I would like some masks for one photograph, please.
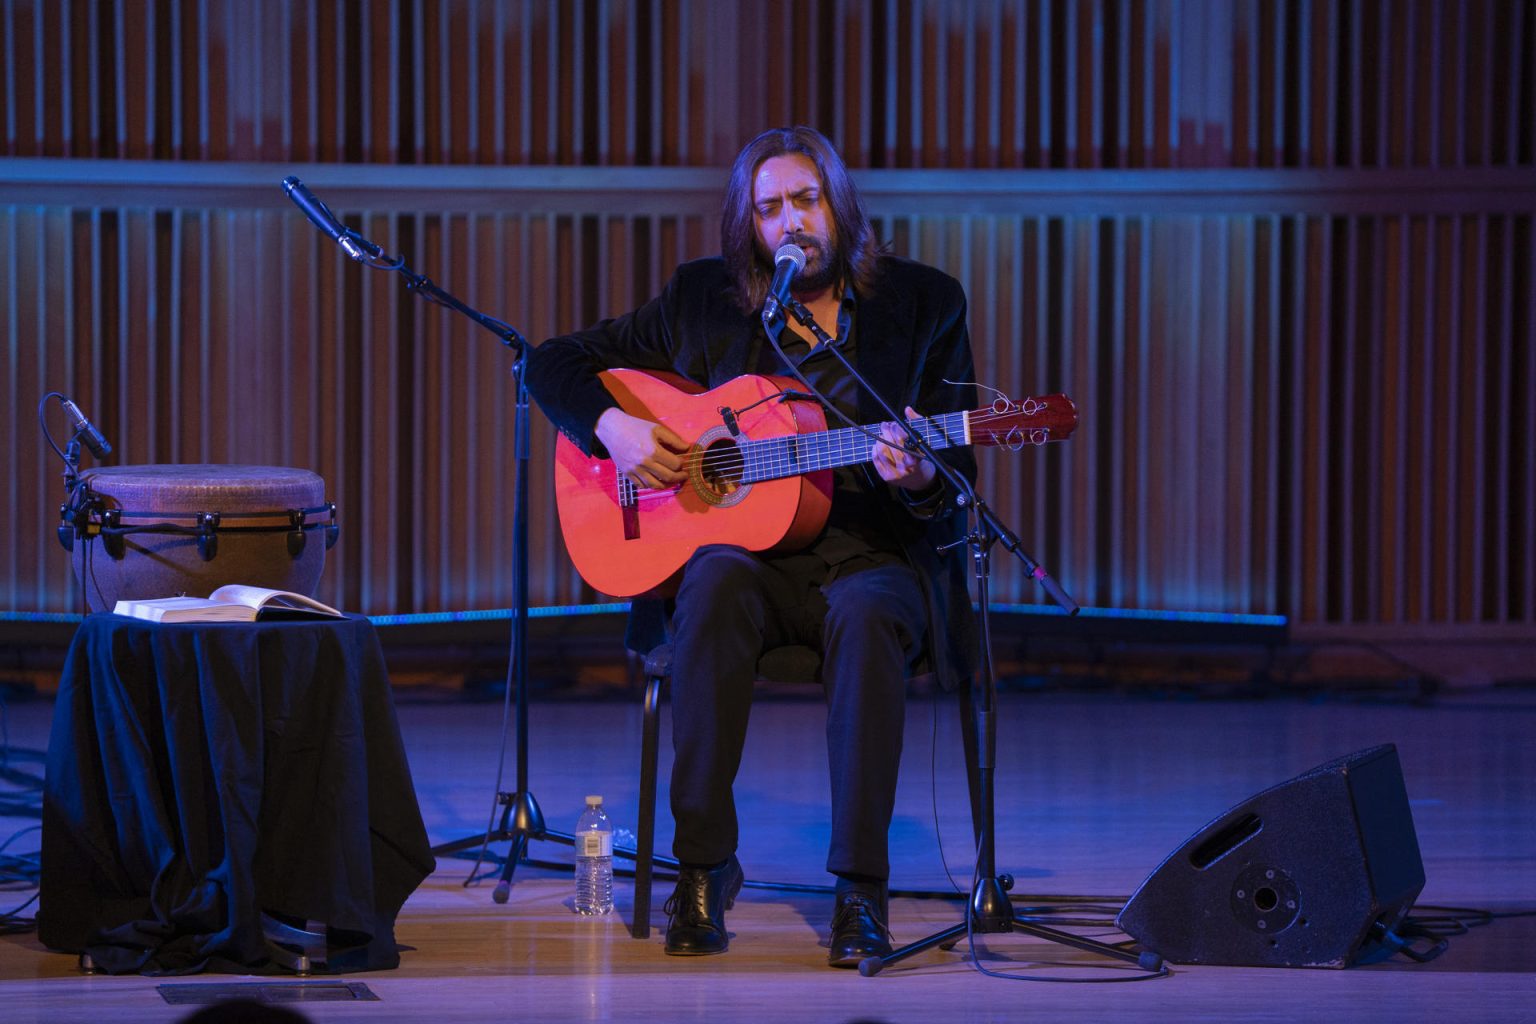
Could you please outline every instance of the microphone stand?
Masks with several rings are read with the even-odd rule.
[[[870,978],[891,965],[935,946],[950,950],[963,936],[1016,931],[1132,964],[1152,974],[1163,972],[1162,958],[1153,952],[1137,953],[1040,924],[1015,912],[1008,894],[1014,884],[1011,875],[997,874],[995,853],[996,681],[991,646],[989,603],[990,551],[997,542],[1024,564],[1027,572],[1068,615],[1078,614],[1079,606],[1024,549],[1020,540],[981,499],[969,479],[939,458],[927,441],[868,384],[799,301],[790,297],[783,307],[840,361],[862,389],[906,432],[908,445],[925,455],[955,494],[955,505],[968,511],[972,523],[965,538],[946,547],[969,546],[972,551],[979,603],[982,688],[976,705],[977,761],[977,858],[973,888],[962,922],[904,946],[885,956],[866,957],[859,965],[860,975]],[[788,364],[803,384],[810,385],[792,364]]]
[[[434,304],[451,309],[492,332],[516,354],[511,371],[515,384],[514,433],[516,437],[513,521],[513,621],[507,683],[508,700],[515,692],[516,788],[511,793],[499,790],[505,763],[505,726],[498,775],[496,800],[485,832],[431,847],[434,856],[453,853],[479,845],[482,851],[464,885],[476,880],[474,873],[491,842],[511,841],[493,897],[498,904],[507,902],[513,873],[532,840],[547,840],[575,846],[574,835],[549,829],[529,785],[528,732],[528,666],[527,643],[529,609],[528,558],[528,482],[530,459],[530,398],[524,378],[529,346],[519,332],[504,322],[473,309],[427,278],[406,267],[403,256],[390,260],[379,247],[346,228],[345,233],[364,253],[358,261],[376,269],[398,271],[406,280],[406,288]],[[502,807],[499,825],[491,828],[496,806]]]

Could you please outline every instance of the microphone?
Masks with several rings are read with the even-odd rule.
[[[339,222],[325,204],[315,197],[299,178],[290,175],[283,180],[282,185],[285,192],[313,224],[338,243],[351,258],[357,261],[364,261],[378,254],[377,248],[354,237],[351,231]]]
[[[791,242],[781,246],[774,255],[775,270],[763,308],[762,321],[766,326],[781,316],[781,307],[789,300],[791,283],[796,275],[803,270],[806,258],[802,248]]]
[[[71,399],[63,398],[62,404],[77,436],[81,437],[87,447],[97,459],[102,459],[112,451],[112,447],[100,432],[87,418],[77,405]]]

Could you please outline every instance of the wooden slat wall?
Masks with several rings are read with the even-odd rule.
[[[1068,389],[1085,413],[1077,438],[1049,451],[984,456],[995,504],[1082,602],[1098,605],[1284,613],[1318,626],[1536,626],[1536,236],[1536,22],[1532,1],[1198,0],[793,2],[396,0],[299,2],[0,0],[0,331],[4,331],[5,512],[14,529],[0,546],[0,608],[65,611],[80,601],[52,532],[59,468],[35,431],[36,399],[53,388],[75,396],[119,448],[111,462],[282,463],[321,471],[344,517],[322,596],[372,612],[504,607],[510,602],[511,400],[508,354],[486,333],[401,291],[399,279],[350,264],[276,192],[283,174],[336,183],[348,221],[452,290],[538,339],[631,307],[655,291],[676,261],[716,249],[713,182],[746,136],[768,124],[808,121],[831,134],[865,183],[883,237],[966,284],[982,380],[1011,392]],[[532,589],[538,604],[590,600],[560,553],[548,484],[549,429],[536,415]],[[566,167],[611,167],[614,176],[572,200]],[[1041,599],[1008,565],[994,583],[1000,600]],[[190,200],[161,168],[195,165],[204,194]],[[549,167],[496,202],[505,167]],[[484,171],[482,193],[433,187],[476,168]]]
[[[1532,0],[821,0],[767,4],[713,0],[111,0],[3,0],[5,155],[152,159],[434,164],[721,165],[757,125],[811,122],[830,134],[852,166],[947,168],[1415,167],[1529,165],[1532,160]]]

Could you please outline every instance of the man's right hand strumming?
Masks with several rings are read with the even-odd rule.
[[[672,430],[664,425],[631,415],[616,407],[605,411],[596,423],[595,434],[607,450],[618,472],[629,477],[642,487],[665,489],[681,484],[687,478],[683,468],[683,456],[691,446]]]

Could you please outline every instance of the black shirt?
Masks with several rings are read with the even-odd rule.
[[[889,510],[877,500],[874,489],[888,487],[867,463],[836,468],[833,472],[833,498],[827,524],[820,535],[806,548],[829,567],[828,579],[874,565],[904,561],[899,541],[888,527]],[[769,329],[771,339],[776,337],[784,354],[822,395],[851,421],[857,423],[859,384],[826,345],[813,347],[781,320]],[[858,367],[858,347],[856,301],[850,290],[841,299],[835,345],[849,362]],[[757,372],[784,376],[785,365],[772,344],[763,345]],[[828,429],[838,429],[846,425],[828,413]]]

